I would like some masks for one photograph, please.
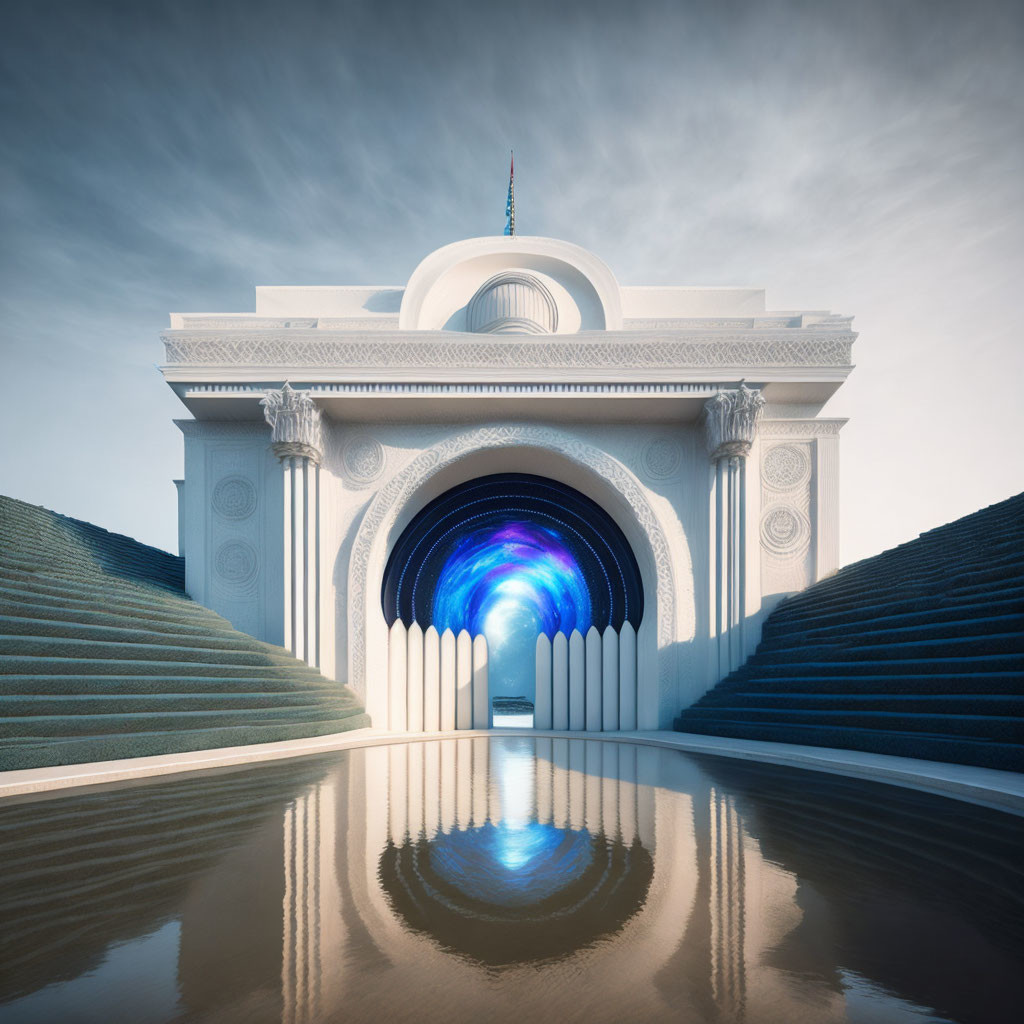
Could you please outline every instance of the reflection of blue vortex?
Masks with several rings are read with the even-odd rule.
[[[527,906],[549,898],[565,888],[582,874],[593,860],[593,839],[587,830],[577,831],[534,822],[512,825],[503,822],[448,834],[440,833],[431,841],[431,861],[435,876],[451,885],[466,897],[484,904],[509,908]]]
[[[576,628],[585,634],[592,621],[589,589],[581,567],[555,526],[513,520],[490,524],[463,534],[441,568],[433,596],[432,621],[438,630],[467,628],[474,635],[485,631],[492,644],[523,630],[533,638],[541,631],[550,636],[560,630],[567,634]]]

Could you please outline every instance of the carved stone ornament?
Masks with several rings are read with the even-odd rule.
[[[243,585],[252,581],[258,573],[259,561],[257,553],[251,545],[243,541],[234,540],[223,543],[217,550],[214,560],[214,568],[217,575],[224,582],[235,585]]]
[[[704,410],[708,449],[713,461],[722,457],[746,457],[749,453],[765,403],[760,391],[750,389],[742,384],[736,390],[721,391],[705,403]]]
[[[791,444],[772,445],[762,458],[762,479],[767,486],[777,491],[789,491],[806,484],[811,472],[810,458],[805,448]]]
[[[651,479],[667,479],[676,475],[682,462],[682,452],[678,443],[673,439],[665,437],[656,437],[647,444],[641,453],[641,463],[645,474]]]
[[[294,390],[287,381],[281,390],[269,390],[259,404],[263,407],[266,420],[272,429],[273,450],[280,460],[292,457],[307,457],[316,462],[321,461],[323,448],[321,412],[307,392]]]
[[[219,481],[213,491],[212,503],[214,510],[221,518],[229,520],[243,520],[252,515],[257,505],[257,495],[255,487],[248,479],[238,476],[230,476]]]
[[[374,481],[381,475],[385,465],[385,455],[382,445],[374,438],[364,433],[350,439],[343,448],[342,459],[346,477],[350,483],[357,485],[365,485]]]
[[[763,547],[777,557],[789,558],[798,556],[806,550],[810,537],[810,525],[806,517],[799,509],[786,505],[777,505],[770,508],[764,515],[761,522],[761,539]]]

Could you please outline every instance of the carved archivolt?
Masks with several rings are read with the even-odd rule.
[[[416,456],[409,465],[383,486],[368,507],[354,541],[349,570],[348,614],[351,667],[350,685],[362,686],[366,669],[366,628],[369,603],[378,601],[376,591],[368,592],[368,570],[375,540],[393,527],[401,512],[426,480],[442,469],[479,450],[517,446],[539,448],[555,452],[587,468],[610,484],[628,503],[650,545],[656,577],[658,647],[669,648],[675,638],[676,598],[671,552],[659,520],[634,475],[609,454],[564,432],[533,425],[486,425],[455,435]],[[662,654],[659,666],[659,682],[663,694],[672,683],[672,663]]]

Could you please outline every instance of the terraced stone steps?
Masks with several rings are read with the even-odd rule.
[[[316,736],[365,726],[370,723],[354,694],[281,649],[238,632],[225,619],[189,600],[183,592],[183,560],[131,540],[23,503],[0,497],[0,768],[22,768]]]
[[[675,728],[687,732],[840,747],[1024,771],[1024,495],[1017,496],[848,568],[782,603],[765,622],[760,645],[749,661],[679,716]]]

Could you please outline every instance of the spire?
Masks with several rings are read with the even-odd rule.
[[[514,187],[514,152],[510,151],[510,173],[509,184],[506,208],[506,223],[504,231],[504,235],[509,236],[515,236],[515,210]]]

